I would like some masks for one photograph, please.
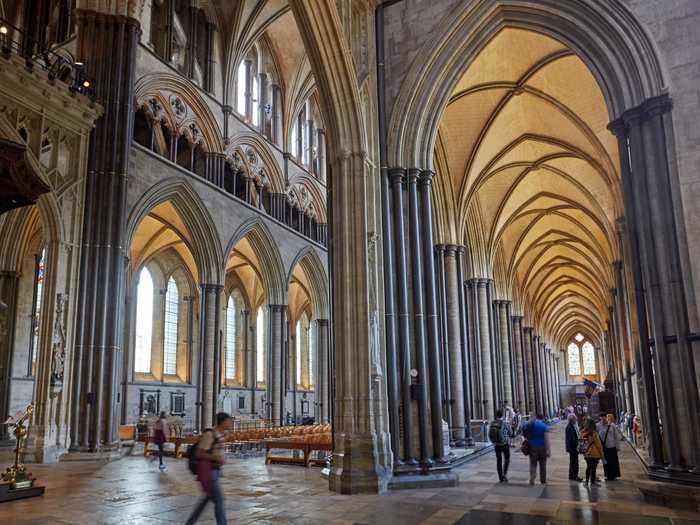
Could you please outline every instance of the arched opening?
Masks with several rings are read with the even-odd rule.
[[[201,273],[194,256],[196,243],[173,201],[165,201],[152,208],[135,228],[130,245],[130,266],[127,275],[126,319],[125,328],[125,383],[123,390],[122,419],[125,424],[140,421],[152,421],[160,411],[181,418],[185,429],[194,429],[198,425],[195,401],[196,392],[184,386],[192,383],[198,357],[198,341],[199,291],[196,284]]]

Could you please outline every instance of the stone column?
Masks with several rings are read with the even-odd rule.
[[[272,94],[271,111],[272,115],[271,120],[271,139],[273,143],[281,147],[283,139],[282,137],[283,133],[281,98],[282,100],[281,87],[276,83],[271,83],[271,96]]]
[[[328,178],[329,210],[329,266],[332,272],[332,331],[333,379],[331,386],[334,401],[333,416],[333,451],[328,485],[332,491],[344,493],[382,492],[387,489],[392,467],[392,450],[389,442],[388,415],[386,400],[387,392],[384,374],[388,367],[381,352],[379,310],[382,281],[381,273],[384,263],[377,239],[385,239],[382,230],[381,181],[366,161],[365,152],[355,145],[347,145],[343,151],[335,150],[329,166],[333,176]],[[303,9],[299,4],[292,9]]]
[[[427,468],[433,464],[428,449],[429,418],[428,405],[428,379],[425,342],[424,289],[422,255],[422,233],[417,186],[420,170],[410,169],[407,174],[408,186],[408,207],[410,247],[413,301],[413,333],[415,345],[415,368],[417,372],[417,382],[413,378],[411,387],[417,394],[418,408],[419,454],[421,467]]]
[[[512,360],[511,355],[512,354],[509,327],[510,323],[509,319],[508,310],[510,306],[510,301],[499,301],[498,306],[499,320],[498,325],[500,330],[501,350],[504,402],[510,403],[510,406],[515,406],[515,400],[512,380],[513,376],[513,371],[511,367]]]
[[[536,400],[535,377],[534,369],[535,365],[533,351],[533,336],[531,327],[523,327],[523,340],[524,348],[525,368],[527,375],[528,396],[527,411],[531,414],[536,411]]]
[[[329,354],[329,323],[327,319],[316,319],[317,339],[317,345],[316,349],[317,355],[317,364],[318,378],[316,389],[319,406],[320,422],[325,423],[330,422],[329,411],[331,404],[329,384],[330,365]]]
[[[93,80],[96,97],[104,112],[92,132],[89,145],[79,283],[78,308],[74,360],[74,370],[71,413],[71,446],[76,449],[93,450],[117,444],[117,396],[120,380],[117,373],[121,362],[124,315],[126,245],[124,241],[126,214],[126,189],[133,129],[133,99],[135,76],[135,59],[140,29],[136,19],[78,9],[77,14],[77,57],[84,63],[87,77]]]
[[[313,173],[314,171],[314,162],[313,155],[315,143],[315,124],[313,118],[312,112],[311,97],[306,102],[306,121],[305,123],[308,140],[308,159],[307,166],[309,171]]]
[[[266,382],[268,402],[270,407],[270,418],[275,424],[282,425],[286,424],[285,415],[283,411],[285,396],[285,368],[283,360],[285,352],[285,343],[286,305],[270,304],[269,309],[268,354],[270,363]]]
[[[541,354],[540,337],[536,335],[533,335],[532,346],[533,366],[534,370],[535,388],[535,409],[536,413],[544,413],[543,398],[543,393],[541,377]]]
[[[457,273],[457,246],[448,244],[445,248],[445,285],[447,300],[448,339],[449,343],[448,350],[450,365],[451,407],[452,405],[450,426],[455,444],[462,447],[465,443],[465,423],[462,357],[461,338],[461,327],[459,313],[459,289],[460,285]]]
[[[517,380],[517,389],[518,393],[517,397],[518,401],[517,406],[521,413],[525,413],[526,409],[525,376],[525,366],[523,358],[522,337],[522,316],[512,316],[512,328],[515,358],[515,373]]]
[[[451,410],[451,401],[452,397],[450,377],[449,339],[448,326],[447,303],[445,262],[445,245],[440,244],[435,246],[435,251],[437,262],[437,277],[439,284],[439,310],[440,332],[441,336],[440,343],[441,380],[443,385],[442,411],[448,424],[452,421]]]
[[[266,107],[268,103],[268,78],[266,73],[260,72],[258,75],[258,126],[261,134],[265,136],[269,139],[270,135],[267,130],[267,111]]]
[[[463,258],[465,251],[464,246],[457,246],[457,254],[456,258],[457,266],[457,277],[459,293],[459,315],[461,332],[460,336],[460,340],[462,368],[462,378],[464,403],[465,437],[465,445],[472,446],[474,442],[471,433],[472,405],[472,393],[470,367],[471,364],[469,344],[468,317],[463,270]]]
[[[219,331],[220,295],[223,287],[215,284],[201,284],[200,289],[200,318],[199,347],[201,368],[199,372],[200,378],[199,382],[201,414],[199,419],[200,423],[200,430],[212,427],[217,409],[218,396],[220,389],[220,346]]]
[[[3,270],[0,274],[0,302],[5,306],[0,311],[0,421],[5,422],[10,415],[10,406],[12,367],[14,348],[15,325],[17,312],[16,311],[19,277],[19,273],[15,271]],[[8,439],[8,425],[0,425],[0,441]]]
[[[624,269],[622,261],[617,260],[613,263],[615,274],[615,284],[616,292],[615,296],[618,328],[621,341],[621,349],[626,390],[628,395],[627,404],[629,412],[636,413],[633,392],[631,363],[630,362],[632,343],[628,322],[630,314],[627,308],[625,297],[626,284],[624,276]]]
[[[413,449],[412,443],[413,437],[411,386],[412,351],[408,301],[408,283],[405,240],[407,236],[404,223],[404,194],[405,170],[398,168],[391,168],[389,174],[391,179],[394,229],[393,233],[394,245],[394,260],[396,275],[398,315],[398,355],[400,362],[400,380],[403,450],[403,462],[414,465],[417,461],[412,457]]]
[[[492,418],[495,408],[495,404],[492,356],[489,321],[489,317],[490,307],[487,293],[488,281],[480,278],[477,282],[477,305],[480,341],[479,342],[479,352],[481,357],[482,393],[482,402],[483,406],[482,415],[483,418]]]
[[[673,167],[675,161],[673,148],[669,146],[667,137],[672,135],[671,102],[667,94],[646,101],[641,105],[628,111],[610,126],[628,151],[631,165],[622,170],[623,188],[629,228],[636,233],[638,253],[631,254],[631,258],[639,257],[644,284],[643,292],[647,297],[646,304],[651,334],[654,342],[655,378],[660,387],[657,392],[660,403],[668,461],[668,469],[672,471],[697,468],[700,458],[700,424],[696,416],[698,412],[698,391],[692,345],[688,339],[689,329],[689,305],[686,299],[686,289],[692,289],[687,272],[687,253],[682,245],[685,240],[682,232],[678,230],[676,211],[682,209]],[[645,334],[640,324],[640,338]],[[646,316],[639,312],[638,321]]]
[[[432,212],[432,199],[431,194],[433,173],[429,171],[423,171],[420,176],[419,183],[419,193],[421,214],[422,236],[422,260],[424,271],[424,277],[426,316],[426,337],[428,372],[430,379],[430,412],[431,434],[433,448],[432,455],[438,466],[445,463],[444,452],[444,443],[442,429],[442,389],[438,324],[437,290],[435,281],[434,250]]]
[[[327,183],[326,182],[326,146],[325,131],[321,128],[316,128],[317,140],[317,162],[318,168],[317,173],[318,177],[323,184]]]
[[[467,281],[467,287],[469,295],[468,307],[468,323],[471,328],[470,348],[470,358],[471,366],[468,371],[471,377],[472,391],[472,405],[473,417],[482,419],[484,418],[483,409],[483,390],[482,377],[481,354],[480,350],[481,346],[478,300],[478,279],[471,279]]]

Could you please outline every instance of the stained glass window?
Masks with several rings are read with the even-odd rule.
[[[584,375],[592,375],[596,373],[595,352],[593,345],[587,341],[583,344],[582,349],[583,371]]]
[[[151,353],[152,331],[154,286],[150,272],[145,267],[140,271],[137,292],[137,305],[136,322],[135,345],[135,371],[141,373],[151,373]]]
[[[569,375],[581,375],[580,353],[579,346],[573,342],[568,345],[567,351]]]
[[[164,357],[163,366],[164,374],[169,375],[175,375],[177,372],[177,351],[178,329],[179,303],[179,295],[177,285],[173,277],[169,277],[165,298],[164,340]]]
[[[231,380],[235,379],[236,367],[235,359],[236,349],[236,309],[232,294],[230,295],[227,303],[226,316],[226,340],[225,363],[225,380]]]
[[[265,360],[264,337],[264,314],[262,306],[258,308],[256,319],[256,378],[257,382],[264,383],[265,381]]]

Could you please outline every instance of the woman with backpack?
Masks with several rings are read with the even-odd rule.
[[[587,464],[584,485],[588,485],[595,486],[599,484],[596,480],[596,472],[599,461],[603,458],[603,450],[601,440],[596,428],[595,421],[591,418],[587,418],[584,429],[581,435],[579,450],[583,454]]]

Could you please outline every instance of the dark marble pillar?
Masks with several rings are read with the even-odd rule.
[[[522,316],[512,316],[512,337],[515,359],[515,371],[517,395],[517,404],[515,406],[523,414],[526,410],[526,406],[525,363],[523,358],[522,337]]]
[[[433,236],[432,205],[431,193],[433,173],[429,171],[422,171],[418,182],[421,213],[422,235],[422,242],[426,314],[426,337],[428,372],[430,379],[430,416],[433,457],[438,464],[445,464],[444,451],[444,443],[442,429],[442,388],[438,328],[437,293],[435,279],[435,271],[433,249],[434,245]]]
[[[126,193],[133,128],[133,100],[135,76],[135,59],[140,31],[138,20],[125,17],[99,13],[87,10],[77,10],[77,56],[85,65],[85,75],[92,80],[96,98],[104,110],[90,137],[86,183],[77,320],[73,370],[73,384],[71,408],[71,446],[76,449],[93,450],[117,444],[117,428],[118,420],[117,395],[121,379],[119,375],[123,338],[125,291],[125,270],[128,247],[124,246],[126,211]]]

